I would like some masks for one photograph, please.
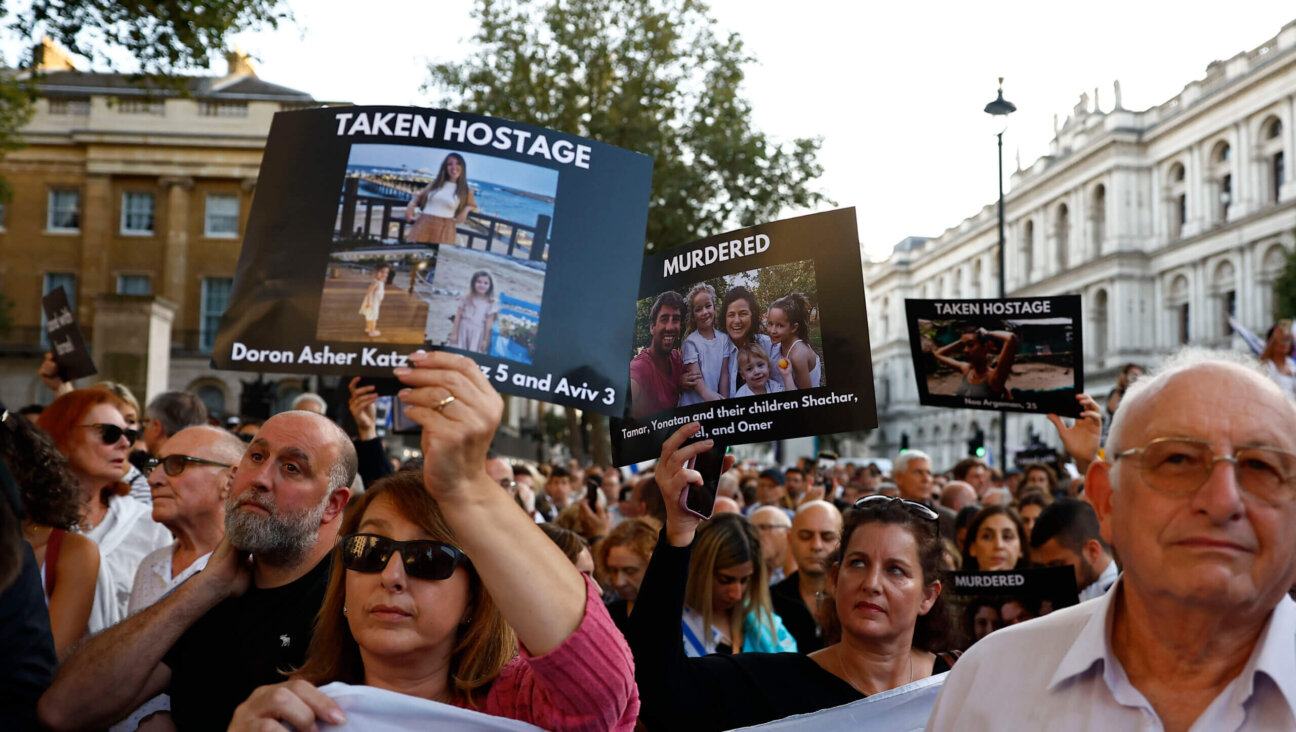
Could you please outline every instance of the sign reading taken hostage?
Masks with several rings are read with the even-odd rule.
[[[734,444],[871,428],[877,425],[865,302],[854,209],[843,209],[750,227],[660,252],[644,258],[629,369],[630,403],[622,420],[613,420],[611,434],[615,462],[623,464],[657,457],[664,439],[682,424],[701,421],[703,436]]]
[[[920,404],[942,407],[1044,413],[1077,416],[1082,412],[1075,398],[1083,389],[1083,353],[1079,295],[1068,296],[974,300],[905,300],[906,313]]]
[[[633,296],[641,263],[652,163],[646,156],[570,135],[495,118],[420,108],[348,107],[284,112],[274,116],[229,306],[222,319],[213,354],[217,368],[264,372],[310,373],[385,377],[417,349],[445,349],[471,356],[499,391],[614,415],[622,413],[625,399],[625,358],[633,327]]]

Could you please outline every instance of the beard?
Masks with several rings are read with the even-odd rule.
[[[321,519],[327,505],[327,498],[318,505],[298,512],[290,512],[278,509],[272,494],[247,492],[237,501],[232,493],[227,499],[225,517],[226,533],[231,545],[238,550],[253,554],[257,560],[272,566],[285,566],[293,564],[305,557],[317,545]],[[238,508],[246,504],[253,504],[266,510],[269,515],[261,515],[251,511],[243,511]]]

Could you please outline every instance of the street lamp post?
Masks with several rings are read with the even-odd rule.
[[[998,292],[1000,299],[1006,296],[1005,275],[1005,224],[1003,170],[1003,135],[1007,128],[1008,116],[1017,109],[1014,104],[1004,99],[1003,92],[1003,77],[999,77],[999,85],[996,99],[986,105],[984,111],[992,116],[996,124],[996,134],[998,146],[998,237],[997,258],[998,272]],[[999,427],[999,438],[998,453],[1002,471],[1007,471],[1006,450],[1006,421],[1007,413],[1001,413]]]

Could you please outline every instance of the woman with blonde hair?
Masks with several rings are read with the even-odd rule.
[[[469,185],[466,161],[457,153],[449,153],[444,159],[434,180],[414,196],[406,208],[405,219],[414,223],[405,239],[412,243],[456,244],[457,226],[465,222],[470,211],[476,208],[474,195]],[[422,210],[415,219],[416,208]]]
[[[796,643],[773,609],[768,587],[769,581],[758,532],[747,518],[739,514],[719,514],[703,524],[699,529],[687,580],[683,626],[686,654],[692,657],[716,653],[767,652],[796,652]]]
[[[406,471],[378,480],[350,507],[342,525],[330,579],[305,664],[288,682],[258,689],[235,712],[231,730],[275,729],[280,723],[307,730],[321,720],[337,724],[346,717],[332,695],[350,695],[345,684],[372,686],[370,713],[376,716],[393,705],[434,711],[428,700],[553,729],[632,730],[639,707],[629,650],[605,611],[598,586],[583,576],[531,519],[514,507],[512,496],[485,472],[486,454],[503,412],[503,401],[472,360],[448,352],[414,353],[396,374],[408,388],[399,393],[409,416],[422,425],[423,473]],[[375,725],[378,719],[353,720],[359,729]]]

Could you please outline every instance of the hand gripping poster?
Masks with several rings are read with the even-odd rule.
[[[1030,412],[1077,416],[1082,413],[1075,396],[1083,390],[1083,354],[1079,295],[1064,296],[971,300],[905,300],[906,314],[920,404],[941,407]]]
[[[270,131],[229,306],[222,319],[213,356],[218,369],[385,377],[417,349],[445,349],[472,357],[499,391],[608,414],[621,414],[625,398],[625,352],[629,350],[646,223],[652,163],[647,156],[559,132],[495,118],[432,109],[389,107],[337,107],[277,113]]]
[[[644,258],[628,369],[630,401],[623,419],[613,421],[611,432],[614,456],[619,465],[658,457],[663,440],[681,425],[697,419],[702,425],[701,436],[732,444],[874,428],[877,424],[861,262],[854,209],[843,209],[750,227],[655,253]]]

